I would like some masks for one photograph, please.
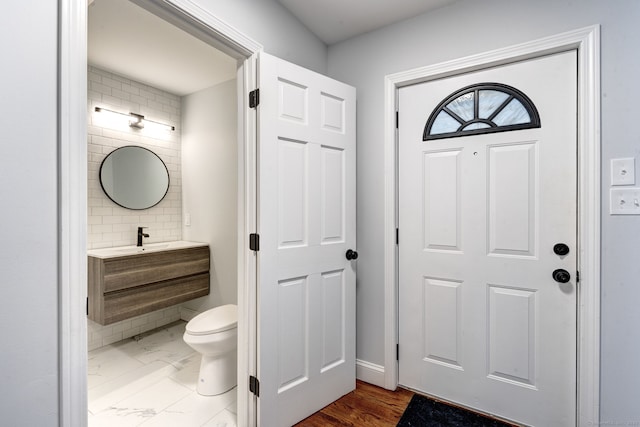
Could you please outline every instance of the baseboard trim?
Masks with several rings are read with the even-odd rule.
[[[380,387],[384,387],[385,383],[385,370],[383,366],[375,364],[362,360],[356,359],[356,377],[357,379]]]

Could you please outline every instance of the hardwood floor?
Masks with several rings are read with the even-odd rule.
[[[297,424],[296,427],[360,426],[375,427],[382,427],[395,426],[399,420],[412,397],[414,392],[399,388],[394,392],[380,388],[357,380],[356,390],[350,393]]]

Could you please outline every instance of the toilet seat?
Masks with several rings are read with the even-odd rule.
[[[237,327],[237,306],[232,304],[228,304],[208,310],[196,316],[186,324],[186,332],[191,335],[206,335],[226,331]]]

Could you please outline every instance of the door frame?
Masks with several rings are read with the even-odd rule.
[[[87,121],[87,8],[91,0],[60,0],[58,19],[58,207],[58,343],[59,425],[64,426],[83,427],[87,425],[87,320],[85,315],[87,266],[86,261],[87,231],[87,152],[86,143]],[[219,49],[238,60],[237,83],[238,97],[238,300],[238,379],[247,378],[256,370],[256,266],[255,255],[249,249],[249,234],[256,231],[257,194],[256,189],[256,111],[248,106],[248,92],[256,87],[256,54],[264,49],[261,45],[189,0],[131,0],[136,4]],[[248,390],[248,381],[240,380],[238,384],[238,425],[255,425],[256,399]]]
[[[577,299],[577,406],[576,420],[578,426],[596,425],[599,421],[600,335],[600,212],[601,205],[600,190],[601,181],[600,158],[600,26],[596,25],[528,42],[437,64],[418,68],[385,76],[384,133],[385,150],[384,277],[385,296],[384,363],[384,387],[393,390],[398,386],[398,362],[396,356],[396,347],[398,340],[398,249],[396,242],[396,229],[398,225],[398,159],[396,117],[398,102],[398,90],[402,87],[562,52],[576,50],[578,57],[578,86],[577,90],[578,112],[578,203],[578,228],[577,232],[578,252],[577,266],[580,276]]]

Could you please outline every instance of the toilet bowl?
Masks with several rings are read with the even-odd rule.
[[[237,385],[237,305],[228,304],[211,309],[198,315],[187,323],[183,339],[187,344],[202,355],[197,387],[197,392],[202,395],[210,396],[224,393]]]

